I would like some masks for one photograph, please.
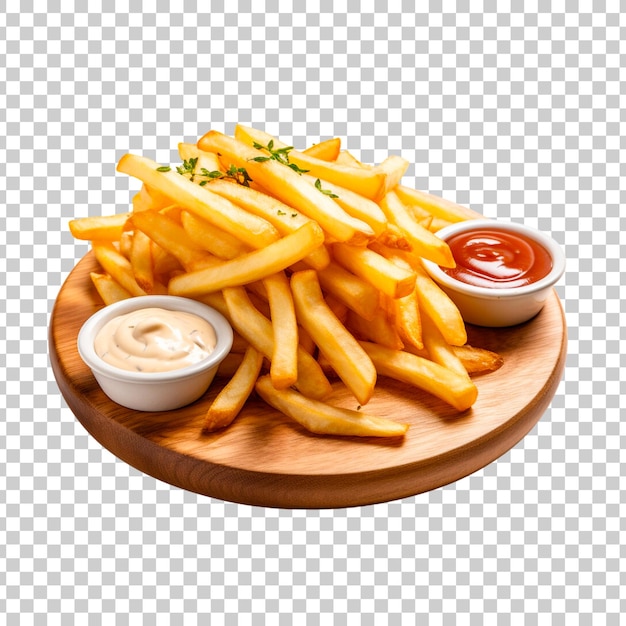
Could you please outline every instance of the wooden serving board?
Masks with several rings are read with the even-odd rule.
[[[226,430],[205,436],[200,432],[207,407],[223,383],[218,377],[204,397],[179,411],[146,413],[129,410],[109,400],[77,353],[76,340],[81,324],[103,304],[91,283],[89,273],[98,267],[91,251],[78,263],[60,290],[50,321],[49,336],[51,363],[61,392],[74,414],[92,436],[111,452],[139,470],[178,487],[220,499],[251,505],[291,508],[330,508],[372,504],[414,495],[448,484],[480,469],[508,451],[528,433],[547,408],[561,379],[566,356],[566,328],[562,308],[555,291],[537,317],[522,325],[506,329],[468,328],[470,343],[501,353],[505,363],[498,371],[475,378],[480,394],[473,408],[461,414],[427,393],[381,377],[372,401],[362,410],[411,424],[404,439],[317,436],[309,433],[258,399],[250,400],[235,422]],[[331,401],[355,409],[357,402],[338,382]]]

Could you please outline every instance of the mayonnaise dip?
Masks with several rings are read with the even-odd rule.
[[[96,354],[106,362],[121,369],[144,372],[165,372],[186,367],[204,359],[214,350],[216,343],[215,331],[209,323],[197,315],[185,312],[152,307],[138,310],[118,316],[107,322],[97,334],[94,343]]]

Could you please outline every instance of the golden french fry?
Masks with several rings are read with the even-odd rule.
[[[265,278],[261,280],[247,283],[245,287],[255,307],[267,317],[271,318],[270,306],[269,306],[267,290],[264,283]]]
[[[181,225],[167,216],[152,210],[147,210],[133,214],[131,220],[134,227],[144,233],[162,248],[177,258],[187,271],[192,271],[207,264],[211,264],[211,260],[216,258],[195,244]]]
[[[382,162],[371,169],[386,174],[385,186],[379,197],[382,199],[390,191],[397,187],[409,166],[409,162],[400,156],[396,155],[390,155]]]
[[[405,233],[395,224],[388,223],[386,230],[382,232],[370,246],[374,249],[375,244],[380,244],[388,247],[406,251],[408,252],[412,251],[412,246],[408,240]]]
[[[118,241],[121,236],[130,214],[128,213],[105,216],[92,216],[74,219],[69,221],[69,228],[71,233],[76,239],[85,240]]]
[[[263,283],[266,289],[274,335],[274,348],[271,360],[270,373],[272,383],[276,389],[284,389],[296,384],[298,376],[297,363],[297,356],[299,341],[298,327],[292,294],[288,280],[284,272],[279,272],[264,278]]]
[[[360,342],[363,347],[372,360],[379,374],[409,384],[426,391],[446,402],[461,412],[471,407],[477,397],[477,388],[467,376],[462,376],[440,365],[429,360],[404,351],[395,351],[370,342]]]
[[[325,293],[331,295],[364,318],[372,319],[378,307],[379,299],[379,292],[372,284],[358,277],[332,260],[328,266],[317,272],[319,282]],[[296,264],[292,267],[293,271],[306,269],[303,264]]]
[[[369,169],[347,166],[336,162],[327,162],[298,151],[290,149],[288,153],[289,162],[294,164],[314,177],[326,180],[345,188],[350,189],[368,198],[377,201],[384,195],[387,176],[386,172]],[[249,145],[258,144],[267,147],[271,141],[275,150],[286,149],[290,147],[271,135],[260,130],[238,124],[235,129],[235,138],[240,141]]]
[[[145,233],[140,230],[135,230],[133,233],[132,243],[130,253],[130,261],[136,281],[147,293],[152,293],[154,286],[154,269],[152,255],[152,244],[151,240]]]
[[[133,206],[133,211],[152,210],[160,210],[172,203],[171,199],[157,190],[144,184],[141,187],[139,192],[133,196],[132,202]]]
[[[396,333],[402,344],[399,348],[410,345],[419,350],[423,350],[422,327],[418,296],[415,286],[410,293],[403,297],[394,299],[387,296],[381,295],[381,303],[390,318],[392,327]],[[408,271],[413,271],[412,267],[402,256],[395,254],[388,248],[376,245],[375,249],[397,266]],[[386,333],[384,341],[378,343],[394,348],[394,334]]]
[[[108,275],[95,272],[91,272],[90,277],[98,293],[102,299],[105,305],[108,305],[132,297],[131,294],[112,278]]]
[[[405,235],[412,247],[414,253],[445,267],[455,267],[455,262],[449,247],[447,243],[419,224],[414,218],[395,192],[390,190],[381,201],[380,205],[388,220],[398,226]]]
[[[371,437],[403,437],[410,425],[395,422],[389,419],[362,413],[361,411],[335,407],[323,402],[309,398],[291,389],[277,390],[273,387],[270,378],[265,375],[258,379],[255,387],[258,394],[270,405],[295,421],[309,431],[321,435],[337,435]]]
[[[371,166],[366,165],[361,162],[349,151],[344,149],[340,151],[335,160],[336,163],[352,167],[359,168],[366,168]]]
[[[331,196],[339,206],[345,210],[349,215],[366,223],[370,226],[376,237],[385,231],[388,222],[386,216],[377,203],[349,189],[341,187],[333,183],[305,174],[304,178],[319,189],[332,195]]]
[[[427,230],[434,232],[432,228],[433,221],[433,217],[429,215],[429,216],[424,217],[420,218],[417,220],[418,224]]]
[[[463,346],[467,341],[467,333],[464,321],[457,307],[445,292],[434,282],[421,265],[417,264],[413,267],[416,272],[416,288],[420,310],[424,311],[436,325],[447,342],[454,346]]]
[[[259,158],[268,158],[266,153],[216,131],[210,131],[197,142],[200,149],[218,153],[238,167],[245,167],[252,179],[256,181],[263,181],[263,187],[278,199],[318,222],[320,226],[336,240],[363,243],[370,239],[374,234],[369,225],[350,216],[330,198],[313,187],[290,167],[271,159],[263,162],[254,161]]]
[[[282,237],[294,232],[301,226],[310,221],[311,219],[275,198],[254,189],[223,180],[218,179],[211,182],[208,187],[211,191],[227,199],[251,213],[265,219],[275,227]],[[316,269],[320,269],[328,265],[330,258],[329,254],[325,246],[320,246],[306,257],[307,264]]]
[[[242,361],[231,379],[220,391],[208,409],[203,426],[203,432],[207,433],[224,428],[232,423],[243,407],[246,401],[254,389],[256,381],[260,373],[263,361],[263,355],[250,346],[246,351]]]
[[[337,137],[325,140],[304,149],[303,153],[309,156],[325,161],[335,161],[341,149],[341,140]]]
[[[348,314],[348,307],[342,302],[332,296],[333,295],[326,294],[324,297],[326,303],[333,313],[341,323],[341,324],[345,326],[347,320]]]
[[[107,272],[116,282],[133,296],[146,295],[146,292],[140,287],[135,279],[131,263],[109,242],[93,241],[93,251],[98,262],[105,272]]]
[[[435,217],[438,217],[450,222],[457,222],[469,219],[475,219],[483,217],[479,213],[450,201],[426,192],[416,190],[406,186],[398,185],[396,191],[401,201],[408,205],[416,205],[426,210]]]
[[[463,363],[457,354],[454,347],[448,344],[437,326],[426,312],[422,314],[423,336],[423,340],[424,346],[431,360],[462,376],[469,376]]]
[[[203,167],[209,172],[214,172],[221,171],[221,165],[218,156],[214,153],[199,150],[196,144],[182,142],[178,144],[178,149],[179,155],[183,161],[188,161],[192,159],[197,159],[196,166],[196,172],[200,174]],[[198,176],[198,183],[208,179],[202,176]]]
[[[325,301],[314,269],[292,273],[291,280],[291,288],[298,321],[312,337],[319,349],[329,361],[336,372],[361,405],[366,404],[371,398],[376,382],[376,370],[365,352],[350,333],[334,314]]]
[[[433,281],[424,268],[420,260],[410,253],[408,254],[396,249],[392,249],[376,244],[372,244],[374,250],[401,268],[410,268],[414,271],[416,279],[415,288],[420,311],[424,311],[437,326],[447,342],[452,345],[464,345],[467,340],[467,335],[464,321],[457,307],[445,292]]]
[[[220,258],[225,259],[231,259],[237,257],[250,251],[250,247],[245,244],[239,239],[207,221],[187,211],[181,211],[181,222],[184,229],[195,245]]]
[[[441,218],[431,216],[428,225],[426,226],[431,232],[436,233],[446,227],[452,224],[454,222],[450,222]]]
[[[197,298],[200,301],[215,309],[227,318],[229,314],[228,307],[222,292],[218,291],[217,292],[209,293]]]
[[[119,252],[122,256],[129,260],[132,247],[133,234],[132,230],[127,230],[125,229],[122,234],[118,242],[114,241],[109,241]],[[93,242],[99,241],[105,243],[101,240],[94,239]]]
[[[392,298],[398,298],[410,294],[415,285],[415,273],[399,267],[391,262],[380,254],[369,248],[336,243],[332,247],[332,256],[342,266],[373,285],[383,293]]]
[[[424,348],[422,326],[422,317],[420,314],[418,298],[415,288],[411,293],[406,296],[390,301],[394,308],[394,315],[396,328],[401,339],[405,345],[410,344],[419,349]]]
[[[185,271],[179,260],[174,256],[162,248],[155,242],[151,240],[151,249],[154,275],[156,280],[159,280],[167,284],[172,276],[173,276]]]
[[[395,326],[391,321],[383,308],[379,307],[371,319],[365,319],[353,311],[349,310],[346,325],[349,329],[357,338],[371,341],[395,350],[403,350],[404,344]]]
[[[271,360],[274,350],[274,333],[271,321],[254,307],[244,287],[231,287],[223,290],[223,295],[228,311],[226,316],[236,331],[269,360]],[[298,379],[295,386],[306,396],[314,398],[321,398],[331,394],[332,388],[320,366],[310,354],[299,346],[297,355]]]
[[[324,234],[317,224],[311,221],[293,233],[260,250],[256,250],[241,256],[204,269],[174,277],[169,283],[169,290],[172,295],[195,297],[225,288],[249,283],[283,270],[306,256],[323,243]]]
[[[428,210],[420,206],[414,204],[410,204],[403,201],[396,187],[396,194],[417,221],[425,220],[429,219],[432,220],[433,216]]]
[[[504,361],[503,357],[499,354],[492,351],[481,348],[474,347],[467,344],[463,346],[453,346],[452,348],[457,356],[461,361],[466,370],[470,374],[479,374],[492,372],[498,369],[503,365]]]
[[[120,160],[117,167],[119,171],[135,177],[173,199],[182,207],[228,232],[254,248],[261,248],[278,239],[279,234],[267,221],[251,214],[223,198],[192,182],[187,178],[174,171],[160,171],[161,165],[145,157],[127,153]]]

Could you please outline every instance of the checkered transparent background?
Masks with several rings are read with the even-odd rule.
[[[617,2],[468,2],[387,2],[321,1],[305,2],[69,2],[6,2],[0,18],[0,167],[1,219],[0,352],[3,419],[0,423],[0,622],[11,624],[183,624],[415,624],[619,624],[625,605],[624,428],[620,416],[624,386],[624,234],[625,90],[626,24]],[[570,330],[566,373],[549,411],[522,442],[492,465],[463,480],[426,494],[376,506],[324,511],[293,511],[236,505],[188,493],[141,474],[100,447],[77,422],[60,396],[47,359],[47,324],[58,289],[87,248],[70,237],[66,224],[71,217],[126,210],[136,182],[115,173],[115,163],[125,151],[141,152],[164,162],[174,161],[177,141],[193,141],[211,127],[230,133],[237,121],[265,128],[300,147],[334,135],[366,162],[377,162],[393,151],[413,162],[406,181],[482,211],[488,216],[523,221],[549,232],[565,247],[569,265],[559,287]]]

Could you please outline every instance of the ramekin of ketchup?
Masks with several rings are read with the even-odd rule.
[[[424,259],[426,270],[456,304],[466,322],[477,325],[498,327],[515,325],[526,321],[538,314],[555,284],[563,274],[565,267],[564,254],[557,242],[540,231],[521,224],[494,220],[478,219],[456,223],[438,231],[437,236],[448,243],[456,264],[454,268],[441,267]]]

